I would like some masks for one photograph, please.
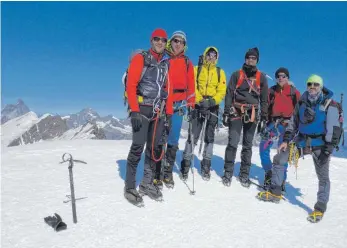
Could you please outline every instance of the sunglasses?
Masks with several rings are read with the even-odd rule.
[[[309,82],[308,81],[307,86],[310,87],[313,85],[314,87],[318,87],[321,85],[319,83]]]
[[[277,79],[282,78],[287,78],[287,76],[285,75],[279,75],[276,77]]]
[[[247,59],[252,60],[257,60],[257,57],[255,56],[248,56]]]
[[[160,39],[163,43],[167,43],[167,39],[165,38],[155,37],[152,39],[156,42],[159,42]]]
[[[185,45],[185,41],[184,40],[180,40],[175,38],[174,40],[173,38],[173,42],[177,44],[180,44],[178,43]]]

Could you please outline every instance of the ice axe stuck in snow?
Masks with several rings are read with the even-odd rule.
[[[86,162],[79,160],[74,160],[71,154],[67,153],[64,153],[62,157],[62,162],[59,163],[61,164],[67,162],[69,162],[69,167],[68,165],[69,173],[70,182],[71,196],[72,209],[73,217],[73,222],[76,223],[77,223],[76,203],[76,201],[74,189],[73,173],[72,169],[74,165],[74,162],[78,163],[82,163],[87,164]]]

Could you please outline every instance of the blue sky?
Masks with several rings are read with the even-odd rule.
[[[306,78],[313,72],[322,76],[326,86],[335,91],[335,99],[339,100],[341,91],[347,92],[347,2],[162,2],[1,2],[2,67],[1,71],[2,93],[2,104],[13,103],[21,97],[31,109],[38,113],[75,113],[86,107],[91,107],[103,115],[113,114],[119,117],[126,117],[126,112],[123,103],[123,89],[121,77],[128,64],[130,52],[139,48],[149,49],[149,38],[152,31],[158,27],[165,28],[169,35],[176,30],[186,31],[188,42],[187,54],[195,64],[206,46],[212,45],[217,47],[220,52],[219,66],[225,69],[228,79],[232,72],[240,68],[244,61],[244,55],[247,49],[256,46],[260,49],[259,69],[272,76],[278,67],[283,66],[288,68],[292,79],[299,90],[304,91]],[[270,85],[275,83],[269,80]]]

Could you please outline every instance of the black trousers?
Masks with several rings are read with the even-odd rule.
[[[225,161],[224,168],[225,172],[231,172],[233,175],[236,154],[239,141],[240,141],[241,131],[243,131],[242,149],[241,154],[241,158],[240,177],[248,178],[250,170],[251,165],[252,149],[252,144],[255,132],[257,125],[257,121],[245,123],[242,118],[238,118],[230,121],[229,125],[229,129],[228,144],[225,151]]]
[[[155,159],[159,159],[162,154],[163,145],[166,142],[167,132],[164,119],[160,119],[156,122],[153,118],[153,110],[152,106],[140,106],[140,112],[142,115],[142,126],[139,131],[133,132],[132,143],[127,159],[126,178],[125,182],[126,188],[136,188],[136,174],[138,165],[141,159],[141,156],[146,144],[144,170],[144,176],[142,182],[144,184],[153,183],[156,162]]]

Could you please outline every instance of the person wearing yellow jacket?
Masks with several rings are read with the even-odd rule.
[[[224,98],[226,93],[226,76],[224,70],[218,67],[217,66],[219,55],[217,48],[211,46],[206,48],[203,54],[199,58],[199,65],[194,67],[195,79],[195,98],[196,103],[194,111],[190,116],[193,117],[192,122],[192,128],[194,140],[194,146],[190,139],[190,134],[188,137],[183,154],[183,158],[181,162],[181,178],[187,181],[189,169],[193,158],[193,147],[195,147],[199,139],[200,134],[205,136],[203,138],[204,142],[203,159],[201,163],[201,175],[204,180],[210,180],[210,173],[211,161],[213,154],[213,146],[216,126],[218,123],[218,119],[219,105]]]

